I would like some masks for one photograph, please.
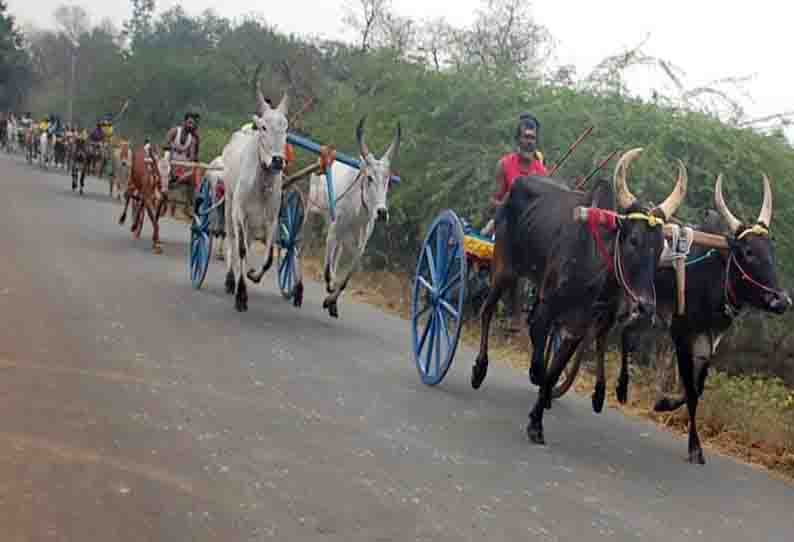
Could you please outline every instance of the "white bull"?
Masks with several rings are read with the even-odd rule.
[[[335,197],[335,221],[330,221],[326,175],[311,175],[308,212],[321,215],[329,225],[326,237],[324,275],[328,296],[324,301],[323,306],[333,318],[338,318],[337,302],[358,265],[377,221],[388,221],[387,198],[391,175],[391,163],[396,156],[399,148],[401,132],[398,122],[394,137],[389,147],[380,159],[375,158],[366,145],[363,131],[365,115],[357,126],[356,134],[360,149],[361,169],[356,169],[335,161],[332,167],[333,186]],[[353,254],[353,261],[343,280],[337,283],[336,278],[337,269],[344,247]]]
[[[265,262],[259,274],[249,270],[247,275],[250,280],[258,283],[272,263],[274,239],[276,235],[281,201],[287,130],[288,94],[284,95],[277,108],[269,107],[259,88],[257,92],[258,105],[257,114],[253,118],[256,130],[238,130],[223,150],[224,178],[226,193],[225,216],[226,233],[228,237],[226,248],[227,273],[225,283],[227,293],[235,293],[235,309],[241,312],[247,311],[247,290],[245,280],[246,262],[252,242],[258,237],[265,239]]]

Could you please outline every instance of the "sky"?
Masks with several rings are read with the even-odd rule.
[[[794,110],[794,96],[791,92],[794,76],[784,55],[794,18],[794,6],[780,1],[764,0],[732,5],[727,0],[669,0],[650,2],[639,0],[608,0],[604,2],[589,2],[582,0],[535,0],[531,5],[536,21],[547,28],[556,41],[555,63],[575,65],[580,76],[588,73],[601,59],[647,40],[643,50],[648,54],[665,59],[683,70],[685,86],[692,88],[727,76],[750,76],[754,78],[732,94],[739,98],[750,116],[757,117]],[[156,0],[158,12],[167,9],[180,2],[190,14],[213,7],[221,16],[234,17],[254,12],[261,14],[281,31],[340,39],[353,37],[342,21],[343,5],[351,0],[299,0],[253,3],[248,0],[186,0]],[[483,0],[391,0],[395,12],[418,20],[443,16],[454,26],[467,26]],[[54,26],[52,13],[64,0],[8,0],[9,10],[21,23],[30,22],[39,27]],[[85,7],[95,23],[108,16],[119,26],[130,14],[130,4],[125,0],[66,0]],[[653,87],[666,92],[670,88],[660,70],[638,67],[629,72],[628,79],[631,89],[646,96]],[[794,135],[793,128],[786,131],[791,139]]]

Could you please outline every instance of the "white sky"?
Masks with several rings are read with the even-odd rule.
[[[603,2],[588,2],[584,0],[537,0],[531,3],[537,21],[547,27],[557,42],[556,57],[559,63],[576,65],[579,76],[586,74],[603,58],[640,43],[650,33],[650,38],[644,50],[649,54],[663,58],[684,70],[685,86],[693,87],[722,77],[752,75],[754,79],[742,87],[754,99],[744,98],[743,104],[752,117],[794,110],[794,97],[789,86],[794,77],[788,67],[788,55],[784,53],[794,17],[794,6],[781,1],[764,0],[732,5],[727,0],[670,0],[649,2],[640,0],[607,0]],[[342,6],[347,0],[269,0],[258,5],[246,0],[185,0],[157,0],[158,12],[180,2],[192,14],[211,7],[227,18],[256,11],[282,31],[341,38],[351,37],[341,20]],[[464,26],[472,20],[481,0],[392,0],[395,11],[401,15],[419,19],[443,16],[453,25]],[[62,0],[8,0],[9,11],[21,21],[45,27],[54,25],[52,14]],[[130,4],[124,0],[77,0],[70,2],[84,6],[95,22],[109,16],[119,26],[130,14]],[[637,68],[629,75],[632,88],[640,92],[663,84],[664,79],[658,71]]]

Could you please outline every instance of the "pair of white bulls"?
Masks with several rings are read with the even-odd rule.
[[[215,158],[207,175],[213,188],[222,179],[225,191],[225,229],[227,237],[224,245],[227,270],[225,284],[227,293],[235,295],[235,308],[241,312],[247,310],[247,294],[246,279],[259,282],[272,263],[283,193],[285,157],[284,153],[287,141],[289,97],[286,93],[277,107],[271,107],[258,89],[257,96],[257,115],[253,116],[253,129],[242,129],[235,132],[219,157]],[[373,156],[365,142],[362,117],[356,132],[362,168],[356,169],[336,161],[331,167],[335,199],[335,220],[330,220],[326,179],[324,174],[311,176],[309,196],[306,203],[307,213],[320,215],[328,225],[325,255],[325,278],[328,295],[323,304],[331,316],[338,317],[337,302],[358,265],[377,221],[388,221],[387,198],[391,175],[391,164],[397,156],[400,142],[400,128],[399,123],[391,144],[380,158]],[[260,270],[256,272],[248,263],[252,243],[256,238],[264,240],[265,260]],[[296,257],[294,305],[301,306],[303,292],[301,256],[299,246]],[[340,258],[346,249],[352,254],[352,264],[340,281],[336,280]]]

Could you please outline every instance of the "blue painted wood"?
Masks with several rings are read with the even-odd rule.
[[[465,296],[467,263],[463,244],[464,238],[462,223],[453,211],[445,210],[432,223],[424,240],[418,260],[414,280],[412,296],[412,349],[416,366],[423,383],[433,386],[441,382],[451,366],[459,340],[463,322],[463,304]]]
[[[287,142],[295,146],[316,154],[320,154],[322,145],[319,144],[307,138],[293,134],[287,134]],[[357,169],[361,169],[361,164],[359,160],[340,152],[336,152],[336,160],[344,164]],[[392,183],[399,183],[401,179],[399,176],[393,175],[390,179]]]
[[[298,246],[304,220],[304,208],[300,193],[293,190],[285,195],[279,219],[279,233],[277,237],[278,265],[277,281],[280,290],[285,299],[292,299],[295,295]]]
[[[212,253],[212,237],[209,233],[210,216],[208,211],[213,204],[213,199],[208,180],[204,178],[200,187],[194,209],[195,218],[190,229],[191,235],[189,257],[189,266],[192,285],[196,289],[200,289],[205,279]]]

